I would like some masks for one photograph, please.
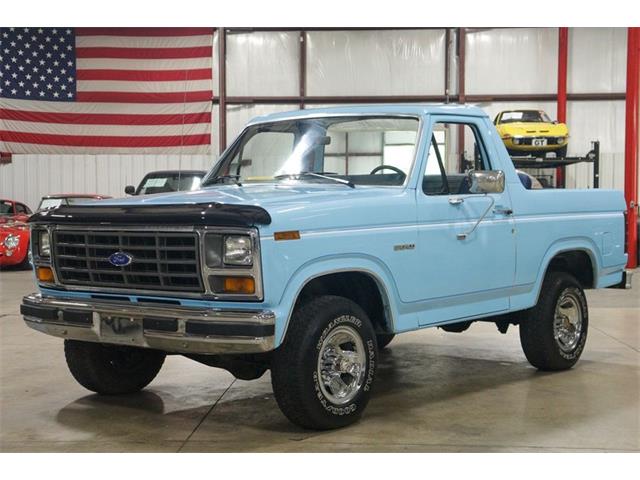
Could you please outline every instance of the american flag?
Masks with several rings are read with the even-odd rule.
[[[0,28],[0,152],[61,154],[92,153],[209,153],[211,144],[212,78],[213,28],[31,28]]]

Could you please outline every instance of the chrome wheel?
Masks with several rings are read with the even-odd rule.
[[[339,405],[349,403],[357,395],[364,383],[366,367],[366,354],[363,341],[355,329],[349,326],[340,326],[329,333],[322,343],[318,358],[317,372],[319,380],[319,385],[323,394],[332,404]]]
[[[565,290],[559,298],[556,305],[553,325],[554,331],[554,338],[561,350],[565,353],[570,353],[575,350],[579,343],[582,334],[583,324],[582,312],[578,297],[571,291]]]

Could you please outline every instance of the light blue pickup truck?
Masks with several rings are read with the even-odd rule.
[[[462,332],[474,321],[494,322],[503,334],[510,325],[518,325],[525,357],[539,370],[564,370],[574,366],[584,349],[589,325],[585,289],[627,285],[624,227],[625,203],[621,191],[526,189],[490,119],[478,108],[449,105],[381,105],[319,109],[269,115],[251,121],[204,179],[200,190],[103,201],[91,205],[64,206],[32,216],[32,253],[39,293],[26,296],[20,308],[28,327],[65,339],[65,354],[70,371],[80,384],[100,394],[124,394],[142,389],[155,378],[167,354],[179,354],[208,365],[224,368],[243,380],[258,378],[269,368],[276,400],[286,417],[303,428],[326,429],[348,425],[361,417],[373,389],[380,351],[399,333],[436,326],[450,332]]]

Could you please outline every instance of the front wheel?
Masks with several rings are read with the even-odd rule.
[[[302,427],[320,430],[339,428],[353,423],[360,418],[368,402],[374,379],[377,355],[375,332],[365,312],[356,304],[347,298],[326,295],[311,300],[295,311],[283,344],[275,351],[272,363],[272,384],[276,400],[281,410],[290,421]]]
[[[76,381],[89,390],[101,394],[108,395],[123,394],[136,392],[147,386],[155,377],[162,367],[165,357],[165,353],[155,350],[124,346],[104,345],[99,343],[65,340],[65,355],[68,367]]]
[[[553,371],[570,369],[578,360],[584,349],[587,337],[588,323],[588,311],[586,297],[580,284],[574,277],[566,273],[553,271],[548,273],[544,281],[537,305],[527,311],[520,323],[520,334],[521,344],[526,357],[533,366],[541,370]]]

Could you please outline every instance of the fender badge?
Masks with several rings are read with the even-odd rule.
[[[401,244],[397,245],[394,245],[394,251],[413,250],[415,249],[415,244]]]

